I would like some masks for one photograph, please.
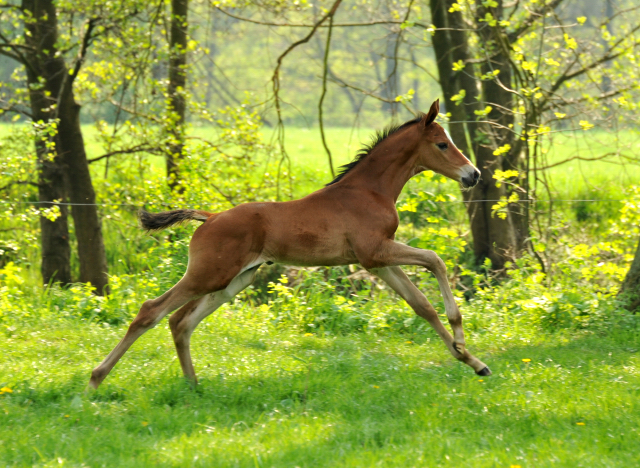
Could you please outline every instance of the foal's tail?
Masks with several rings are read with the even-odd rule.
[[[215,214],[200,210],[184,209],[157,213],[150,213],[143,210],[139,211],[138,216],[141,224],[144,229],[148,231],[158,231],[173,225],[191,220],[195,220],[203,222]]]

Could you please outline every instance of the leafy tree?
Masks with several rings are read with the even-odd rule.
[[[24,0],[21,5],[9,4],[2,12],[11,16],[12,24],[22,24],[22,35],[15,27],[0,36],[0,51],[25,67],[30,105],[30,117],[35,124],[47,129],[45,138],[40,134],[35,140],[38,163],[38,184],[39,200],[42,204],[60,207],[56,217],[41,216],[42,273],[44,282],[58,281],[64,283],[71,282],[69,235],[66,207],[57,203],[67,201],[71,202],[80,263],[80,281],[92,283],[100,295],[107,290],[107,266],[101,224],[95,204],[96,198],[89,170],[80,124],[80,106],[76,101],[73,86],[89,49],[97,35],[106,30],[108,22],[117,16],[104,5],[99,5],[90,10],[83,5],[68,4],[46,0]],[[71,19],[72,34],[60,32],[58,17],[73,10],[81,14],[75,21]]]
[[[562,0],[519,2],[506,5],[500,0],[479,1],[430,0],[430,8],[435,29],[433,43],[447,110],[451,116],[450,126],[458,144],[473,157],[483,174],[480,185],[466,196],[474,240],[476,259],[490,258],[494,268],[501,269],[508,260],[530,245],[530,200],[536,197],[535,183],[539,180],[538,168],[545,165],[543,142],[550,139],[553,127],[572,125],[587,130],[595,125],[583,116],[594,115],[604,123],[604,116],[613,104],[624,111],[626,105],[625,94],[638,89],[637,81],[628,80],[639,69],[634,55],[640,47],[639,26],[628,18],[638,18],[639,7],[631,2],[612,7],[609,1],[604,12],[589,10],[592,18],[572,16],[576,5]],[[615,25],[619,35],[610,34]]]
[[[37,131],[33,133],[37,158],[36,180],[12,180],[6,187],[22,183],[34,184],[38,188],[39,211],[41,230],[42,274],[44,283],[59,282],[65,284],[71,282],[70,242],[67,203],[71,206],[80,266],[79,281],[93,284],[99,295],[107,290],[107,263],[99,211],[89,163],[103,161],[107,175],[110,157],[144,151],[159,151],[156,137],[161,119],[150,117],[155,126],[133,127],[120,117],[124,113],[136,113],[135,108],[126,110],[126,96],[147,102],[154,89],[135,84],[139,82],[148,83],[145,74],[151,61],[148,52],[139,48],[140,44],[158,39],[154,34],[163,3],[121,2],[55,2],[48,0],[26,0],[21,4],[4,4],[2,10],[2,33],[0,37],[0,52],[19,63],[25,75],[16,74],[17,84],[4,107],[3,112],[18,112],[27,116]],[[81,127],[80,105],[77,96],[88,105],[90,111],[106,112],[105,104],[116,108],[112,128],[99,119],[98,128],[106,150],[106,154],[88,159]],[[124,123],[128,131],[127,136],[118,133]],[[146,96],[136,95],[143,88]]]
[[[170,137],[170,142],[166,158],[167,170],[167,175],[170,187],[175,190],[180,187],[179,163],[183,156],[185,135],[184,131],[186,104],[187,52],[188,28],[188,0],[171,0],[171,20],[169,46],[169,68],[168,101],[168,130]]]

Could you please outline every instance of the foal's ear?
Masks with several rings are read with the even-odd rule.
[[[431,106],[429,111],[426,116],[424,120],[424,125],[425,127],[433,123],[438,115],[439,111],[439,99],[437,99]]]

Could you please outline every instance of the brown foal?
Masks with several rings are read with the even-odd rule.
[[[432,170],[471,188],[478,182],[479,172],[451,141],[443,128],[434,121],[440,109],[436,100],[427,114],[383,133],[351,163],[327,186],[299,200],[283,202],[247,203],[221,213],[213,214],[197,210],[178,210],[159,214],[141,213],[142,226],[149,230],[156,230],[190,219],[204,221],[191,238],[187,271],[177,284],[158,298],[145,302],[122,340],[92,373],[90,387],[97,388],[130,346],[145,332],[156,325],[169,313],[181,308],[168,319],[184,376],[195,384],[197,380],[190,354],[190,336],[203,319],[251,284],[260,265],[266,262],[305,266],[325,266],[359,264],[382,279],[434,328],[454,357],[468,365],[479,375],[491,375],[488,367],[466,350],[461,316],[448,283],[445,264],[433,251],[414,248],[395,242],[394,237],[399,221],[395,205],[402,188],[411,177],[425,170]],[[432,305],[403,272],[400,265],[419,265],[431,271],[437,279],[453,335],[445,328]]]

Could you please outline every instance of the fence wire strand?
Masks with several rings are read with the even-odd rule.
[[[65,206],[114,206],[141,207],[145,203],[139,204],[102,203],[72,203],[64,202],[42,201],[0,201],[1,205],[23,205],[27,204],[36,205]],[[540,202],[538,203],[561,202],[571,203],[582,202],[623,202],[627,199],[553,199],[549,200],[541,199],[529,199],[527,200],[519,200],[508,203],[521,203],[519,202],[533,203]],[[492,199],[483,199],[481,200],[429,200],[435,203],[461,203],[504,202],[508,200]],[[166,203],[161,203],[160,205],[173,206]]]

